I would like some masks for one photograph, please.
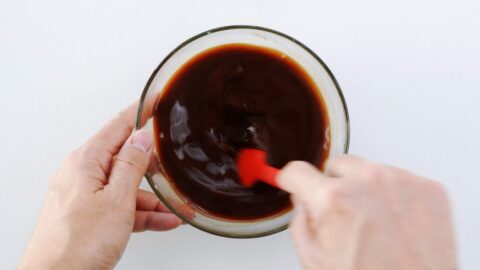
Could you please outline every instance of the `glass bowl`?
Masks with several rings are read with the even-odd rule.
[[[349,142],[349,123],[347,109],[343,95],[335,78],[323,61],[310,49],[295,39],[282,33],[266,28],[254,26],[227,26],[210,30],[197,35],[182,43],[169,54],[153,72],[146,84],[140,99],[136,124],[136,129],[144,128],[153,132],[152,113],[157,100],[169,80],[182,65],[198,54],[210,48],[222,45],[239,43],[266,47],[280,51],[294,60],[311,76],[326,104],[330,123],[330,129],[325,131],[330,134],[330,141],[329,158],[347,153]],[[180,194],[176,190],[170,178],[165,174],[156,149],[155,150],[145,176],[153,190],[159,198],[170,210],[187,223],[203,231],[221,236],[239,238],[249,238],[269,235],[286,229],[291,218],[292,213],[291,209],[267,218],[256,220],[229,220],[209,215],[199,210]]]

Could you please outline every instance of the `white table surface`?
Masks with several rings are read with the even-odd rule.
[[[480,5],[478,1],[308,1],[213,1],[72,1],[46,1],[0,0],[0,269],[12,269],[18,261],[32,230],[46,190],[47,179],[59,166],[66,154],[85,140],[116,112],[138,98],[147,78],[162,58],[180,42],[206,29],[229,24],[250,24],[266,26],[288,33],[307,44],[329,65],[344,90],[351,116],[351,153],[403,167],[445,183],[453,202],[462,269],[478,269],[480,262],[480,157],[480,63]],[[300,269],[287,233],[251,240],[237,240],[218,237],[185,226],[172,232],[134,234],[117,269]]]

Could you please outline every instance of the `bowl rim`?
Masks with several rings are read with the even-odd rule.
[[[167,61],[171,59],[173,55],[179,51],[188,44],[200,38],[216,32],[241,29],[258,30],[268,32],[285,38],[299,46],[307,52],[324,68],[335,87],[340,98],[345,116],[345,121],[346,139],[343,153],[348,154],[350,143],[350,119],[345,98],[337,80],[329,68],[319,56],[303,43],[292,37],[286,34],[266,27],[251,25],[227,25],[207,30],[191,37],[183,42],[175,48],[163,59],[150,76],[142,92],[139,102],[134,130],[142,129],[141,121],[145,98],[149,88],[157,74]],[[156,195],[165,206],[174,214],[185,222],[202,231],[219,236],[233,238],[256,238],[270,235],[287,229],[289,224],[267,231],[249,235],[239,235],[216,231],[212,231],[192,223],[187,220],[177,212],[175,208],[169,204],[157,190],[153,181],[146,173],[145,178]]]

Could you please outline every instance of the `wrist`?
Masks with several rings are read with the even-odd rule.
[[[17,268],[19,270],[42,269],[49,269],[53,270],[58,269],[82,269],[72,264],[67,260],[62,257],[53,256],[52,254],[48,254],[49,252],[45,250],[45,251],[40,252],[36,250],[28,250],[25,254],[21,260]]]
[[[61,230],[57,231],[57,235],[50,235],[44,231],[40,232],[37,230],[33,235],[27,247],[26,251],[17,268],[21,270],[32,269],[86,269],[79,264],[80,260],[73,260],[78,256],[73,256],[74,250],[67,247],[67,240],[57,236],[61,235]]]

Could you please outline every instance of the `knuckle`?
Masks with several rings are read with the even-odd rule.
[[[136,152],[139,151],[139,150],[135,151],[130,151],[130,154],[120,155],[117,158],[116,162],[129,169],[138,170],[143,170],[143,157],[139,155],[141,154]]]
[[[118,111],[113,119],[114,120],[116,120],[123,119],[123,118],[126,114],[125,110],[121,110],[119,111]]]
[[[126,111],[124,110],[120,110],[122,111],[117,112],[111,120],[110,120],[109,124],[115,126],[119,124],[123,123],[128,116]]]
[[[303,171],[303,170],[308,168],[309,169],[311,165],[308,163],[304,161],[291,161],[285,166],[285,170],[286,172],[295,171]]]
[[[81,149],[77,148],[70,153],[65,160],[65,163],[74,163],[78,161],[80,157],[80,150]]]
[[[71,152],[69,156],[67,158],[67,162],[74,163],[72,164],[77,164],[85,162],[89,157],[93,155],[93,151],[92,148],[89,143],[88,143],[78,148]]]
[[[80,156],[83,159],[90,159],[93,157],[95,157],[101,152],[99,148],[91,142],[87,142],[81,147]]]
[[[116,161],[123,165],[121,166],[131,169],[140,170],[141,168],[141,166],[135,161],[130,158],[124,157],[119,157]]]
[[[412,186],[416,184],[418,180],[418,177],[407,171],[406,170],[396,169],[394,172],[394,176],[391,178],[396,181],[397,184],[404,186]]]
[[[326,166],[325,166],[327,171],[331,169],[339,166],[347,162],[348,162],[349,158],[348,156],[344,155],[340,156],[339,156],[328,159]]]
[[[107,125],[109,124],[113,124],[119,121],[121,121],[121,120],[124,116],[125,112],[123,110],[121,111],[116,112],[113,116],[109,121],[107,124]]]
[[[363,163],[363,159],[360,158],[352,155],[341,155],[332,158],[328,160],[328,162],[327,166],[335,166],[339,164],[350,164],[354,162],[357,162],[362,161]]]
[[[430,180],[426,180],[424,183],[424,185],[428,192],[429,192],[441,198],[447,198],[447,194],[445,189],[443,185],[440,183],[436,181]]]
[[[424,183],[424,190],[426,189],[425,193],[428,194],[428,199],[431,207],[431,211],[446,218],[450,218],[451,214],[449,198],[446,190],[442,184],[438,182],[431,180],[427,179]]]
[[[364,167],[364,168],[359,174],[362,179],[367,180],[371,183],[377,183],[381,181],[384,179],[387,173],[387,169],[383,166],[378,164],[371,164],[369,165]]]
[[[302,172],[306,170],[306,169],[310,169],[309,166],[312,166],[307,163],[303,161],[291,161],[285,165],[283,169],[279,171],[278,177],[281,179],[288,179],[298,175],[299,172]]]
[[[99,159],[102,158],[102,154],[99,150],[87,143],[79,148],[71,152],[67,157],[64,162],[64,167],[67,168],[77,170],[83,172],[90,170],[96,167],[100,164]]]

